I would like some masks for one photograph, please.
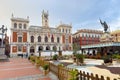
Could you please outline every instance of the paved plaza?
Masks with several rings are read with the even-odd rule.
[[[36,65],[34,65],[27,60],[28,59],[22,58],[10,58],[9,61],[5,62],[0,62],[0,80],[57,80],[52,73],[50,73],[46,76],[44,76],[43,71],[40,67],[39,69],[34,66]],[[54,79],[52,79],[53,77]]]

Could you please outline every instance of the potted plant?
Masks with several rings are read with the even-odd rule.
[[[39,69],[40,64],[40,60],[38,56],[35,61],[37,69],[38,67]]]
[[[76,55],[75,57],[76,53],[77,52],[73,52],[73,62],[76,62]]]
[[[46,63],[43,67],[44,71],[44,75],[47,75],[49,71],[49,65],[47,64]]]
[[[53,57],[53,60],[57,60],[58,59],[58,55],[56,53]]]
[[[33,65],[35,62],[35,58],[37,57],[33,56],[30,56],[30,60],[32,63]]]
[[[117,62],[120,63],[120,55],[118,55],[117,58]]]
[[[77,61],[77,65],[78,63],[83,64],[84,62],[84,55],[82,54],[77,53],[76,55]]]
[[[107,55],[108,56],[103,57],[104,63],[112,63],[112,57],[111,57]]]
[[[77,78],[78,71],[75,69],[74,69],[70,71],[69,74],[70,76],[68,80],[76,80]]]

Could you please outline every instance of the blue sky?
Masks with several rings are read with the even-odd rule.
[[[77,31],[76,30],[80,29],[84,29],[88,28],[91,29],[95,29],[104,30],[99,22],[99,18],[104,21],[106,21],[109,26],[111,31],[118,29],[120,29],[120,4],[119,6],[120,0],[0,0],[0,26],[4,24],[9,29],[10,29],[11,25],[10,19],[12,14],[12,13],[17,17],[26,18],[28,15],[30,19],[30,25],[38,25],[38,26],[42,25],[41,22],[41,13],[43,9],[46,11],[48,10],[49,12],[49,23],[51,27],[54,27],[60,24],[61,20],[64,23],[68,24],[72,23],[73,31],[73,33]],[[10,30],[8,32],[9,34]]]

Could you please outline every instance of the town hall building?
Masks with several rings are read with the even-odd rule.
[[[55,28],[50,26],[49,23],[49,17],[48,10],[46,13],[43,9],[42,14],[42,26],[35,26],[29,25],[29,18],[28,16],[25,20],[25,18],[22,18],[14,17],[14,15],[12,15],[11,20],[11,38],[10,42],[11,48],[11,54],[23,54],[30,53],[28,54],[32,53],[35,54],[33,53],[38,53],[39,50],[44,51],[53,51],[55,49],[57,51],[61,51],[72,50],[72,25],[70,24],[65,24],[61,23]]]

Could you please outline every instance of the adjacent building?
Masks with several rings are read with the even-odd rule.
[[[116,30],[114,31],[113,31],[110,33],[112,37],[113,42],[120,42],[120,30]]]
[[[40,26],[29,25],[29,18],[28,16],[25,20],[25,18],[20,18],[14,17],[12,14],[11,21],[11,43],[10,41],[11,47],[11,54],[17,55],[16,54],[34,53],[38,53],[39,50],[46,51],[53,51],[53,49],[56,49],[56,51],[62,50],[60,51],[67,50],[72,50],[72,26],[69,24],[62,24],[64,23],[59,24],[56,28],[50,26],[49,23],[49,17],[48,10],[46,13],[43,9],[42,14],[42,25]]]
[[[79,30],[75,33],[73,35],[73,43],[75,43],[79,45],[79,46],[91,44],[96,44],[100,42],[100,37],[102,36],[103,32],[99,30],[94,30],[86,29],[82,29],[80,30]]]

